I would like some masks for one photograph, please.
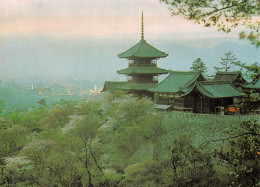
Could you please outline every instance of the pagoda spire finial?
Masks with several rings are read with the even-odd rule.
[[[142,20],[141,33],[141,40],[144,40],[144,27],[143,14],[143,10],[142,12]]]

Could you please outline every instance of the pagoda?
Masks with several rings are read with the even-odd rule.
[[[157,67],[157,59],[162,58],[169,56],[165,53],[148,44],[144,38],[144,30],[143,11],[142,13],[141,40],[135,45],[126,51],[118,55],[119,58],[124,58],[128,60],[128,67],[124,69],[117,71],[118,74],[124,74],[128,77],[126,82],[114,82],[106,81],[103,91],[122,90],[124,90],[129,92],[134,93],[140,96],[152,96],[152,93],[147,90],[153,87],[158,84],[158,76],[162,74],[167,74],[168,70]]]

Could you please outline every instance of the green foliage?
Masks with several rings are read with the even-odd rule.
[[[202,73],[206,73],[207,72],[207,68],[205,64],[201,59],[201,58],[198,57],[197,59],[193,61],[192,66],[190,69],[201,72]]]
[[[2,114],[4,107],[4,102],[5,104],[4,100],[0,99],[0,116]]]
[[[47,105],[45,99],[42,99],[37,102],[37,103],[42,106],[46,107]]]
[[[52,106],[49,111],[45,106],[29,111],[13,113],[0,118],[4,127],[0,130],[0,186],[7,186],[194,186],[226,186],[231,185],[238,186],[242,184],[254,184],[259,166],[259,124],[250,122],[236,128],[239,120],[235,121],[234,118],[217,118],[207,119],[203,117],[191,118],[171,113],[156,114],[153,109],[152,102],[148,99],[140,99],[120,94],[116,96],[102,94],[74,108],[75,104],[68,101],[62,101]],[[214,139],[214,137],[229,138],[223,130],[232,129],[231,134],[238,137],[229,139],[228,144],[221,141],[211,144],[207,141],[207,146],[199,146],[203,141]],[[74,127],[68,133],[63,133],[62,125],[68,122]],[[214,153],[215,147],[219,150],[216,157]],[[35,130],[33,123],[41,130]],[[222,151],[219,147],[224,146]]]
[[[42,125],[45,127],[53,128],[62,127],[67,123],[69,122],[68,112],[64,109],[58,110],[59,109],[55,109],[51,110],[50,114],[45,117],[41,122],[41,126]]]
[[[131,124],[135,122],[140,116],[145,115],[152,111],[152,103],[149,99],[145,98],[139,99],[132,97],[134,98],[130,98],[123,101],[119,104],[117,113],[119,116],[124,122],[124,123]]]
[[[258,121],[245,121],[241,123],[239,128],[235,129],[231,129],[229,133],[232,137],[225,140],[228,140],[229,148],[222,148],[217,154],[222,160],[226,161],[231,168],[232,169],[229,173],[230,183],[233,186],[257,186],[259,183],[260,167],[260,163],[259,159],[260,155],[260,125]]]
[[[30,184],[29,183],[31,177],[30,172],[32,172],[33,168],[33,166],[32,162],[23,156],[17,156],[13,157],[7,157],[5,160],[5,166],[1,168],[2,170],[1,174],[0,175],[0,185],[3,186],[7,186],[11,184],[16,185],[22,186],[26,186]]]
[[[94,114],[101,115],[102,110],[101,107],[101,103],[96,101],[88,101],[87,99],[86,103],[81,104],[79,108],[77,110],[78,114],[83,115],[89,115]]]
[[[60,102],[55,103],[53,106],[53,108],[59,110],[63,110],[69,115],[73,113],[74,112],[76,103],[72,101],[61,99],[60,98]]]
[[[55,148],[55,142],[54,142],[50,140],[35,140],[29,143],[21,150],[21,154],[25,156],[31,160],[35,163],[36,167],[43,167],[44,160],[48,157]]]
[[[99,116],[94,114],[95,115],[88,115],[84,117],[86,118],[79,122],[78,126],[75,130],[75,134],[81,139],[82,145],[83,150],[81,159],[82,163],[85,167],[87,174],[87,178],[86,180],[88,184],[88,186],[93,186],[93,185],[95,181],[93,181],[93,175],[98,175],[98,177],[104,175],[102,169],[98,163],[98,157],[96,156],[94,147],[97,142],[97,139],[95,142],[95,138],[97,133],[97,129],[100,127],[101,123]],[[99,172],[98,173],[95,171],[99,170]]]
[[[213,0],[183,0],[185,1],[177,0],[161,0],[159,1],[168,4],[172,15],[175,16],[181,15],[188,20],[195,21],[195,23],[202,24],[206,27],[216,26],[220,30],[226,32],[230,32],[232,28],[236,28],[240,25],[253,30],[250,34],[241,33],[241,38],[248,38],[251,42],[257,46],[260,45],[259,33],[260,23],[259,19],[260,11],[260,2],[257,0]]]
[[[259,77],[258,77],[260,73],[260,64],[257,62],[254,63],[250,65],[248,65],[245,63],[243,63],[239,61],[234,61],[236,62],[232,62],[232,65],[239,67],[241,71],[244,70],[246,71],[243,73],[246,78],[251,79],[254,84],[257,81]]]
[[[139,123],[142,129],[141,131],[143,140],[146,141],[150,141],[155,142],[157,139],[159,137],[166,132],[162,125],[163,115],[159,114],[148,114],[148,115],[141,118]]]
[[[139,186],[140,184],[143,186],[161,186],[164,184],[165,186],[169,186],[168,180],[169,176],[167,176],[167,174],[165,170],[168,166],[168,163],[164,161],[154,160],[146,160],[143,162],[131,165],[126,168],[125,174],[125,178],[120,182],[119,186]]]
[[[10,128],[12,126],[12,122],[6,117],[0,117],[0,131]]]
[[[84,171],[82,168],[82,163],[78,160],[76,155],[72,153],[60,151],[61,152],[56,152],[50,155],[45,162],[46,162],[45,167],[48,168],[48,177],[54,177],[52,180],[59,184],[61,186],[82,186],[82,178],[85,176]],[[45,184],[48,185],[50,184]]]
[[[186,136],[180,136],[174,140],[172,144],[169,144],[168,149],[170,153],[168,158],[152,160],[147,160],[128,166],[125,171],[125,178],[120,182],[120,186],[124,186],[131,185],[135,186],[142,183],[142,186],[194,186],[192,185],[201,186],[209,186],[218,184],[218,179],[215,175],[210,155],[194,148],[191,144],[190,138]]]
[[[86,118],[82,120],[78,123],[76,130],[75,131],[75,132],[82,140],[84,143],[91,142],[95,138],[97,131],[97,130],[100,126],[101,125],[101,121],[98,115],[88,115],[84,117]]]
[[[168,146],[171,151],[171,155],[170,162],[172,167],[173,173],[173,186],[188,186],[193,185],[204,186],[208,186],[216,184],[217,180],[215,177],[215,172],[213,168],[213,165],[211,161],[211,157],[209,153],[204,153],[191,145],[191,141],[190,137],[186,136],[180,136],[173,141],[172,145]]]
[[[240,35],[240,39],[245,39],[249,40],[252,44],[256,45],[256,47],[259,47],[260,45],[260,38],[259,40],[260,36],[260,33],[255,32],[251,31],[248,35],[246,32],[242,31],[241,33],[240,31],[239,37]]]
[[[14,126],[12,127],[2,131],[0,131],[0,158],[14,155],[20,150],[21,150],[26,143],[26,137],[28,134],[28,133],[27,129],[19,126]]]
[[[0,116],[3,112],[5,103],[5,98],[4,100],[5,96],[4,98],[4,92],[1,88],[0,90]],[[0,82],[1,84],[1,80]]]
[[[222,67],[213,67],[218,71],[230,71],[231,67],[231,65],[236,64],[242,63],[238,60],[237,60],[238,58],[232,53],[234,52],[228,51],[229,52],[225,53],[225,57],[221,57],[221,60],[223,61],[219,62],[221,66]]]
[[[45,108],[40,108],[29,111],[23,112],[15,112],[9,115],[8,116],[8,117],[14,125],[15,124],[20,125],[27,128],[29,129],[27,130],[39,132],[42,128],[40,122],[45,118],[48,113],[48,110]]]
[[[126,158],[128,158],[134,154],[140,147],[144,143],[151,141],[155,141],[157,137],[161,135],[164,131],[162,125],[162,115],[156,115],[151,113],[152,109],[152,104],[150,100],[145,98],[141,99],[134,98],[130,98],[125,101],[121,102],[118,108],[117,124],[114,129],[115,143],[121,155],[122,155]]]

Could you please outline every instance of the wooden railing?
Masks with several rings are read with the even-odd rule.
[[[157,67],[157,64],[152,63],[150,64],[139,64],[133,63],[129,63],[129,67]]]

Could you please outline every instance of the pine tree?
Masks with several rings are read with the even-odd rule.
[[[213,67],[218,71],[230,71],[231,67],[231,65],[233,65],[237,63],[240,63],[240,61],[236,59],[239,59],[232,53],[234,52],[228,51],[229,52],[225,53],[225,57],[221,57],[221,60],[223,61],[219,62],[221,65],[221,67]]]
[[[201,58],[198,57],[196,60],[194,60],[190,69],[201,72],[202,73],[206,73],[207,72],[207,68],[205,64],[201,59]]]

